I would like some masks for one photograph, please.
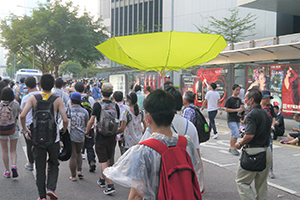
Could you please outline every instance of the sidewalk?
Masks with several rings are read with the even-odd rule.
[[[299,175],[300,158],[299,160],[300,152],[300,147],[296,145],[279,144],[279,140],[284,139],[284,136],[273,143],[273,165],[274,173],[276,177],[275,179],[268,179],[268,185],[300,197],[300,192],[299,178],[298,173]],[[228,114],[224,111],[222,115],[218,114],[216,118],[216,124],[219,135],[220,135],[218,139],[212,139],[212,138],[208,141],[200,145],[201,154],[203,161],[213,164],[231,171],[235,173],[237,169],[239,157],[231,155],[228,151],[229,147],[229,143],[231,132],[227,125],[226,114]],[[293,120],[286,120],[287,123],[291,125],[294,124],[296,127],[297,123]],[[203,113],[208,122],[207,112],[205,109]],[[289,133],[290,130],[288,129],[285,134]]]

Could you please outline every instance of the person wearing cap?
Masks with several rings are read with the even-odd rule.
[[[77,180],[76,176],[76,172],[77,170],[77,175],[79,179],[83,179],[82,168],[82,161],[81,150],[83,146],[85,139],[85,132],[89,118],[89,115],[87,111],[82,107],[81,102],[81,94],[77,92],[73,92],[70,96],[71,104],[70,112],[68,113],[71,123],[70,133],[70,137],[72,145],[72,153],[71,157],[69,161],[69,166],[71,174],[70,180],[72,181],[76,181]]]
[[[103,170],[111,165],[109,161],[112,157],[115,148],[116,142],[116,134],[110,136],[106,136],[100,133],[97,127],[96,131],[97,133],[95,139],[95,150],[98,158],[101,165],[101,169],[102,171],[101,176],[97,182],[97,183],[101,188],[105,188],[107,182],[107,189],[102,192],[107,195],[115,192],[115,187],[111,180],[107,178],[103,175]],[[87,137],[90,130],[96,119],[98,123],[100,122],[101,112],[105,109],[110,109],[111,114],[116,114],[112,112],[116,112],[117,120],[120,116],[120,112],[119,107],[116,103],[111,101],[110,98],[113,92],[113,85],[110,83],[103,83],[101,92],[103,97],[101,101],[94,104],[91,117],[89,121],[86,129],[86,133]]]
[[[262,92],[262,96],[261,105],[262,109],[266,110],[272,121],[271,127],[270,144],[271,151],[273,154],[273,136],[275,129],[275,125],[276,115],[274,111],[273,105],[270,102],[272,98],[273,100],[273,96],[271,96],[270,91],[266,90],[264,90],[260,92]],[[269,177],[273,179],[275,178],[275,176],[273,172],[273,163],[272,163],[269,174]]]

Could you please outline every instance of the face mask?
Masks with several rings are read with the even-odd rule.
[[[129,102],[126,102],[126,105],[129,106],[130,106]]]
[[[245,110],[248,111],[251,109],[251,105],[248,105],[248,101],[247,104],[245,106]]]

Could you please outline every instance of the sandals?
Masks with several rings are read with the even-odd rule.
[[[72,177],[71,175],[70,179],[72,182],[76,182],[77,181],[76,177]]]

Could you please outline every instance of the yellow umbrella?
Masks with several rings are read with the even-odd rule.
[[[110,60],[141,70],[150,71],[158,71],[164,74],[168,71],[183,69],[203,63],[207,62],[215,58],[227,45],[227,44],[222,35],[207,34],[187,32],[180,32],[171,31],[167,32],[161,32],[126,36],[114,37],[95,47]]]

